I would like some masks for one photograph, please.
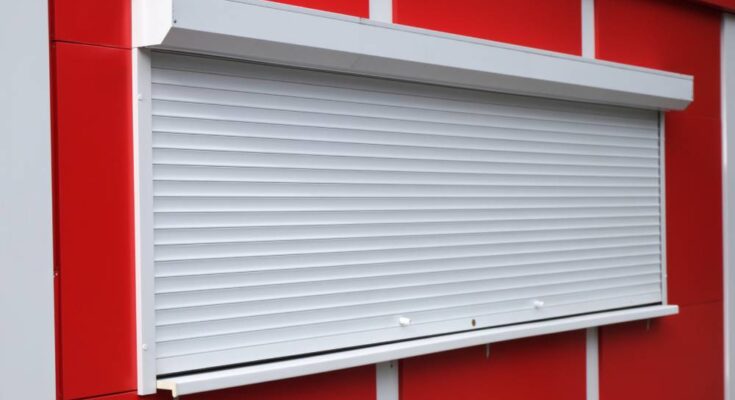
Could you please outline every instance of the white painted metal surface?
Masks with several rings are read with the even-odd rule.
[[[389,23],[393,23],[393,0],[369,0],[369,11],[370,19],[377,21]]]
[[[155,274],[153,264],[154,257],[153,216],[153,150],[151,129],[152,119],[151,109],[152,105],[151,64],[150,53],[146,50],[134,49],[132,58],[133,84],[133,109],[135,189],[136,227],[135,234],[136,248],[136,283],[137,351],[138,389],[140,394],[155,394],[155,379],[156,373],[155,356],[156,352],[154,295],[154,280]]]
[[[649,108],[682,109],[692,100],[692,77],[688,76],[516,46],[472,38],[305,9],[266,1],[244,0],[173,0],[172,21],[153,17],[150,23],[166,24],[167,34],[160,43],[145,43],[165,48],[315,68],[495,91]],[[162,31],[159,26],[148,31]],[[285,26],[290,29],[273,29]]]
[[[49,68],[48,5],[47,0],[0,1],[0,52],[5,55],[0,65],[0,185],[0,399],[51,399],[56,397],[55,380],[52,209],[50,101]]]
[[[254,383],[276,380],[375,363],[461,348],[533,336],[549,334],[629,321],[660,317],[676,314],[679,307],[663,305],[600,313],[540,322],[486,329],[370,347],[315,356],[216,371],[191,374],[160,379],[157,384],[160,389],[172,391],[173,396],[178,396],[246,385]]]
[[[391,360],[389,361],[381,362],[376,364],[376,400],[399,400],[399,360]]]
[[[588,58],[595,58],[596,52],[595,12],[595,0],[580,0],[581,4],[582,24],[581,22],[582,32],[582,56]]]
[[[172,54],[153,55],[153,188],[157,373],[164,374],[640,305],[661,303],[660,166],[657,112],[546,100]]]
[[[721,68],[722,96],[722,146],[723,206],[724,292],[725,298],[724,302],[725,378],[726,400],[735,400],[735,392],[733,388],[735,369],[735,320],[732,315],[735,310],[735,274],[733,270],[735,266],[735,211],[735,156],[735,72],[735,16],[728,14],[724,14],[723,18],[721,46],[722,62]]]
[[[586,400],[599,400],[599,341],[598,328],[596,327],[586,329]]]

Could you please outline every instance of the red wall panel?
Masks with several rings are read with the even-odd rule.
[[[55,121],[56,165],[57,255],[59,275],[59,321],[61,382],[63,397],[67,399],[135,390],[135,320],[133,222],[131,79],[130,50],[63,43],[55,43],[53,49],[56,100]]]
[[[350,369],[280,381],[271,382],[233,389],[187,396],[182,396],[182,400],[238,400],[247,399],[270,400],[360,400],[375,400],[376,395],[375,386],[375,367],[371,365],[363,367]]]
[[[52,40],[122,47],[129,47],[131,42],[131,21],[130,0],[50,0],[51,28],[50,32]]]
[[[578,55],[581,54],[581,0],[549,0],[545,1],[529,0],[434,0],[430,1],[420,0],[394,0],[394,19],[396,23],[452,33]]]
[[[691,304],[722,299],[722,260],[720,162],[720,104],[719,80],[720,14],[714,10],[694,6],[690,3],[661,0],[596,0],[597,56],[603,59],[694,75],[694,101],[684,112],[667,113],[666,123],[667,253],[670,302],[680,304]]]
[[[365,18],[369,18],[369,0],[271,0],[281,3],[316,9],[320,10],[349,15]]]
[[[515,400],[581,400],[585,398],[585,363],[586,351],[584,330],[566,333],[491,344],[488,358],[485,346],[476,347],[401,360],[401,400],[479,400],[492,399]]]
[[[600,336],[601,351],[600,356],[600,376],[601,400],[635,399],[664,400],[723,400],[723,332],[721,303],[712,302],[704,304],[682,307],[679,315],[651,321],[649,330],[645,321],[604,327]]]
[[[117,394],[100,396],[86,399],[84,400],[138,400],[139,398],[135,392],[127,392],[125,393],[121,393]]]

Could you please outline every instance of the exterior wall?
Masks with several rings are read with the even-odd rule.
[[[114,400],[136,400],[134,286],[131,98],[130,1],[52,0],[51,37],[55,104],[56,208],[57,258],[60,275],[57,305],[60,309],[57,329],[60,397],[64,399],[96,398]],[[601,398],[722,399],[721,224],[720,208],[719,11],[682,2],[659,0],[596,0],[597,54],[599,58],[695,75],[695,101],[686,112],[667,114],[667,194],[670,302],[682,305],[682,314],[650,324],[637,323],[601,328]],[[478,347],[402,360],[400,392],[403,400],[436,399],[583,399],[585,395],[585,334],[580,331],[503,343]],[[573,54],[581,54],[581,0],[447,1],[394,0],[394,20],[398,23]],[[365,367],[193,396],[183,399],[375,399],[375,368]],[[363,17],[368,17],[368,0],[285,0],[281,2]]]

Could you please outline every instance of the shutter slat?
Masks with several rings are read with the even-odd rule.
[[[531,146],[524,151],[516,151],[499,146],[494,150],[487,150],[464,148],[449,148],[425,146],[421,142],[414,145],[394,145],[359,143],[349,143],[320,140],[264,138],[207,134],[156,132],[152,140],[155,148],[176,148],[186,150],[209,150],[278,153],[292,153],[313,155],[404,158],[443,161],[505,162],[516,163],[547,163],[566,165],[591,165],[633,167],[656,167],[658,162],[656,156],[596,155],[572,149],[565,153],[548,152],[543,145]]]
[[[403,280],[418,282],[422,279],[445,279],[449,281],[456,279],[455,275],[483,277],[499,277],[522,276],[553,272],[583,271],[596,268],[621,268],[646,264],[656,265],[660,257],[658,254],[624,258],[620,257],[576,261],[552,262],[533,264],[502,266],[493,266],[481,261],[469,259],[462,263],[451,263],[451,267],[445,262],[403,263],[398,269],[395,264],[379,265],[367,270],[364,265],[317,268],[309,268],[268,271],[226,273],[169,277],[158,277],[156,292],[161,293],[177,293],[223,289],[235,289],[255,286],[272,285],[307,284],[315,282],[338,285],[343,284],[347,285],[356,280],[363,280],[366,284],[373,281],[399,284]]]
[[[533,158],[524,163],[509,160],[502,162],[439,160],[440,161],[403,158],[367,157],[350,157],[302,154],[260,153],[244,151],[221,151],[156,148],[154,152],[157,165],[190,165],[213,166],[292,168],[402,172],[485,174],[504,174],[596,176],[610,176],[659,177],[658,166],[640,167],[621,165],[608,166],[579,163],[575,164],[566,164],[546,162],[540,163]]]
[[[630,218],[620,217],[601,219],[592,218],[494,221],[482,221],[399,223],[380,223],[328,225],[286,225],[266,227],[228,228],[203,228],[155,229],[155,244],[175,244],[228,243],[234,242],[273,240],[320,239],[346,237],[369,237],[429,234],[460,234],[473,233],[570,229],[582,229],[624,227],[642,227],[647,226],[657,228],[659,223],[659,216]]]
[[[231,272],[281,270],[287,271],[297,269],[337,266],[348,268],[355,266],[369,270],[375,268],[377,264],[388,264],[395,269],[402,268],[405,264],[420,263],[428,265],[436,261],[444,265],[458,263],[462,265],[469,259],[481,259],[490,266],[499,265],[522,265],[526,263],[551,263],[562,260],[593,259],[599,257],[626,257],[631,255],[660,254],[659,241],[654,239],[644,240],[640,238],[607,239],[603,245],[596,239],[561,243],[555,242],[546,247],[525,243],[489,247],[484,245],[459,246],[422,249],[421,254],[417,255],[415,249],[408,249],[373,251],[361,251],[358,263],[353,252],[294,254],[271,256],[211,258],[207,259],[158,261],[157,266],[158,276],[218,274]]]
[[[237,228],[273,226],[334,225],[370,223],[374,224],[389,223],[433,223],[470,221],[475,222],[516,220],[522,223],[530,223],[535,220],[574,220],[592,218],[630,218],[639,217],[646,218],[655,217],[660,219],[658,207],[576,207],[572,208],[479,210],[430,210],[356,211],[309,211],[255,212],[161,212],[156,215],[155,229],[219,228]]]

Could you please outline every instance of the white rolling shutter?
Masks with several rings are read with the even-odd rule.
[[[155,307],[157,372],[164,374],[265,360],[475,329],[662,302],[660,139],[657,112],[557,101],[172,54],[154,53],[152,74]]]

